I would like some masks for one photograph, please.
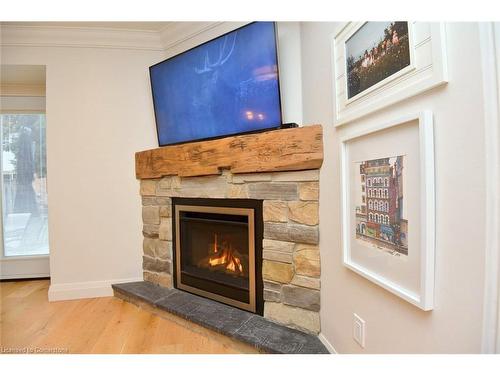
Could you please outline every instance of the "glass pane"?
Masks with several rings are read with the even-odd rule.
[[[248,216],[211,213],[180,212],[180,253],[181,283],[242,302],[248,303],[250,294],[249,289],[249,253]]]
[[[47,196],[46,179],[46,131],[45,114],[1,114],[0,118],[2,162],[2,195],[4,256],[20,256],[48,254]]]

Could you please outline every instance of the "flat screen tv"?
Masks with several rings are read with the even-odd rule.
[[[160,146],[175,144],[198,140],[212,139],[230,135],[260,131],[280,127],[282,121],[278,69],[275,22],[254,22],[198,46],[150,67],[150,75],[158,138]]]

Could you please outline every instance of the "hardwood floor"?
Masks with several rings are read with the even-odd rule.
[[[49,280],[0,282],[0,353],[24,352],[103,353],[214,353],[226,354],[233,353],[240,353],[238,346],[201,333],[154,314],[122,300],[112,297],[96,298],[54,302],[49,303],[47,297]]]

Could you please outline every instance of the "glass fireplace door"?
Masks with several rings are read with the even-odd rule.
[[[176,205],[176,287],[251,311],[255,311],[255,255],[254,232],[254,214],[253,209],[224,207],[194,206]]]

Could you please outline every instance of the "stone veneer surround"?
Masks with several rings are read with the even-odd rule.
[[[263,200],[264,239],[263,244],[264,317],[288,326],[317,334],[320,330],[320,292],[319,221],[319,169],[302,171],[238,174],[225,171],[219,176],[189,177],[168,176],[160,179],[141,179],[140,191],[142,198],[143,236],[143,260],[144,280],[166,287],[172,288],[172,214],[171,197],[208,198],[246,198]]]

